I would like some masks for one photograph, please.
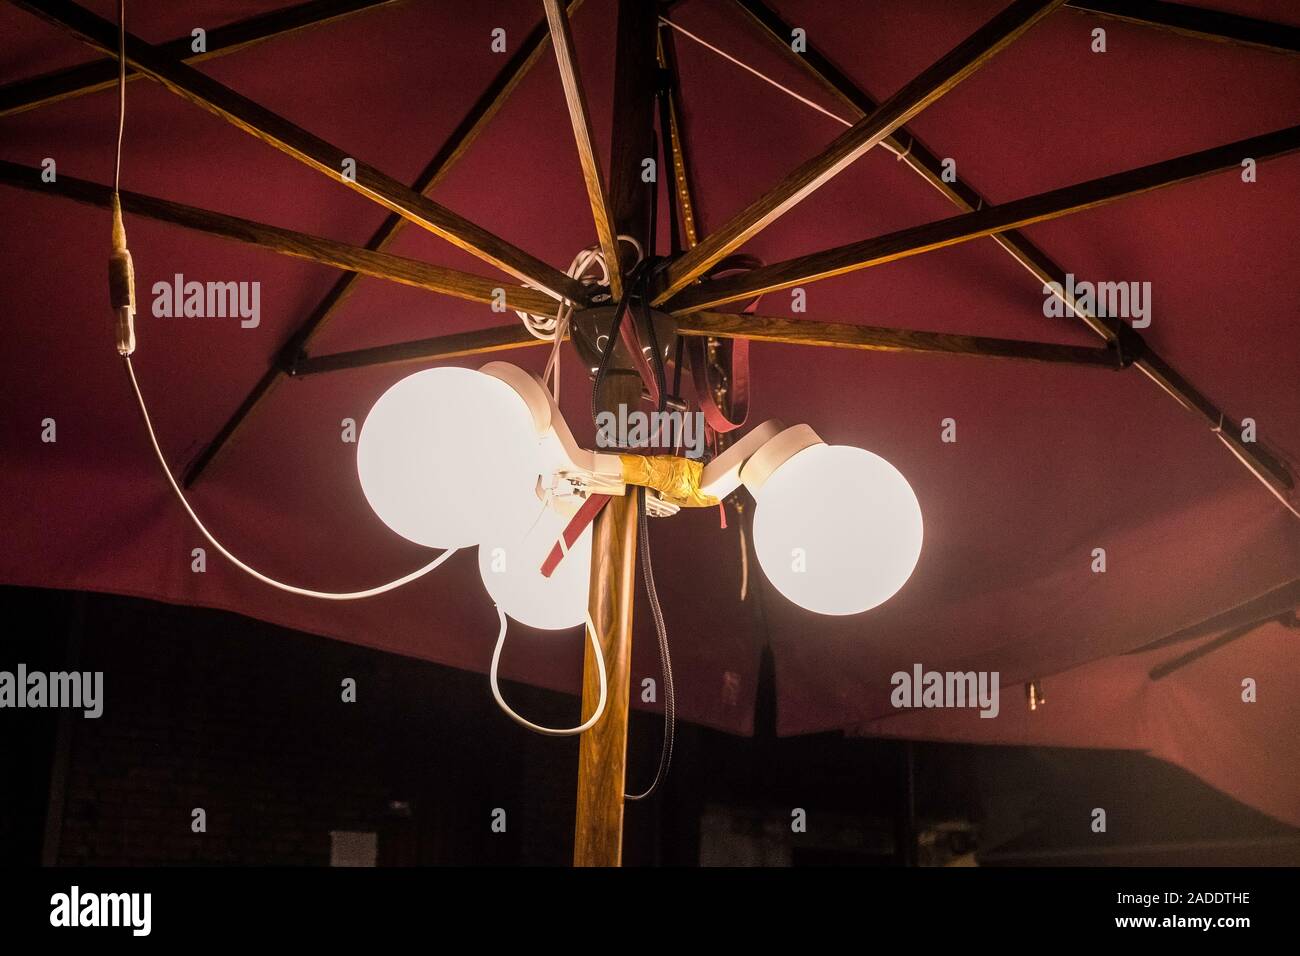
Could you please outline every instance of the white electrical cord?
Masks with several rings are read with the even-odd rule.
[[[239,569],[268,585],[289,593],[324,600],[344,601],[364,599],[394,590],[431,572],[454,554],[456,549],[446,550],[430,563],[400,578],[376,587],[354,592],[324,592],[289,585],[269,577],[243,562],[222,545],[206,528],[190,505],[170,469],[160,446],[131,362],[130,352],[134,347],[134,335],[132,330],[130,347],[125,351],[119,349],[155,456],[171,488],[196,527],[213,546]],[[120,179],[125,110],[125,0],[118,0],[118,119],[114,171],[114,195],[115,213],[120,207]],[[122,245],[125,250],[125,232],[122,228]]]
[[[551,393],[558,401],[560,382],[560,346],[568,332],[569,322],[574,310],[574,305],[571,300],[566,299],[558,304],[556,316],[540,316],[516,310],[526,329],[536,338],[553,343],[543,375],[543,381],[549,380]],[[610,285],[610,267],[598,245],[580,251],[572,261],[566,274],[586,285]],[[640,242],[632,236],[620,234],[617,239],[630,244],[636,249],[637,263],[645,256]],[[599,278],[592,272],[593,268],[599,268]]]
[[[343,601],[363,599],[391,591],[415,580],[434,570],[455,553],[457,549],[448,549],[427,565],[393,581],[366,590],[350,592],[324,592],[289,585],[269,577],[246,564],[224,547],[205,527],[189,503],[173,475],[162,452],[135,375],[130,356],[124,356],[125,367],[156,458],[171,488],[196,527],[213,546],[239,569],[268,585],[293,594],[325,600]]]
[[[675,22],[661,16],[658,22],[667,26],[726,60],[741,68],[798,101],[846,127],[851,127],[853,123],[789,88],[736,57],[728,53],[686,29]]]
[[[114,191],[115,197],[120,191],[120,179],[122,148],[124,130],[126,78],[124,17],[125,13],[125,0],[119,0],[118,9],[118,37],[119,41],[118,58],[118,112],[114,180]]]
[[[609,271],[603,255],[597,247],[590,247],[578,253],[571,262],[566,274],[575,279],[593,284],[598,283],[607,285],[609,281]],[[566,299],[560,305],[555,316],[541,316],[517,310],[516,313],[524,323],[526,329],[536,338],[547,341],[553,340],[557,329],[562,323],[566,313],[572,312],[572,302]],[[599,266],[602,275],[598,278],[586,275],[593,265]]]
[[[534,723],[521,716],[506,703],[499,688],[498,677],[499,662],[508,630],[508,620],[503,610],[497,606],[500,623],[498,639],[494,650],[489,674],[492,693],[501,709],[519,725],[537,733],[549,736],[576,736],[591,728],[602,716],[607,703],[607,677],[603,655],[596,629],[590,615],[586,616],[585,628],[590,638],[599,676],[599,700],[593,713],[585,722],[573,728],[549,728]]]
[[[240,570],[267,585],[292,594],[323,600],[340,601],[359,600],[392,591],[431,572],[456,553],[456,549],[445,550],[429,564],[390,582],[365,590],[349,592],[326,592],[289,585],[265,575],[239,559],[210,533],[191,506],[166,461],[135,374],[129,350],[121,355],[155,457],[174,494],[194,524],[210,544]],[[603,654],[594,624],[588,613],[585,627],[590,635],[599,675],[599,701],[589,720],[574,728],[549,728],[530,722],[517,713],[505,702],[498,685],[498,666],[507,631],[507,618],[499,606],[500,631],[491,664],[490,679],[492,693],[500,707],[518,724],[538,733],[551,736],[574,736],[589,730],[603,716],[608,696],[607,677]],[[558,397],[559,377],[559,346],[566,334],[573,303],[562,301],[555,318],[540,317],[518,312],[527,329],[538,338],[555,340],[545,372],[548,377],[554,372],[552,390]],[[125,65],[124,22],[125,0],[119,0],[119,76],[118,81],[119,103],[114,179],[114,198],[118,202],[125,109]],[[609,268],[599,250],[586,250],[574,258],[568,274],[582,282],[594,263],[600,267],[602,284],[610,283]],[[642,253],[640,245],[630,237],[619,237],[636,245],[639,260]],[[587,285],[596,282],[595,277],[587,277]],[[561,549],[568,552],[561,534]]]

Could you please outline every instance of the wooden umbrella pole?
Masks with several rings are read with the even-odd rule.
[[[593,531],[590,612],[599,634],[608,673],[608,697],[605,717],[581,737],[574,856],[577,866],[619,866],[621,861],[633,604],[637,537],[636,496],[613,498],[596,518]],[[618,233],[635,237],[648,249],[650,201],[655,187],[641,180],[644,159],[654,157],[654,97],[657,74],[656,50],[657,20],[655,0],[619,0],[614,89],[614,124],[611,148],[609,207]],[[605,377],[596,412],[639,408],[643,383],[636,373],[615,363]],[[597,704],[599,685],[593,653],[588,643],[584,668],[583,708],[586,714]]]
[[[604,718],[581,736],[574,855],[575,866],[620,866],[621,858],[632,631],[638,513],[635,493],[611,499],[594,521],[589,611],[598,633],[607,668],[608,694]],[[638,407],[642,385],[637,373],[619,371],[608,374],[599,407],[617,414],[620,403],[630,409]],[[584,715],[592,712],[599,701],[599,676],[593,650],[589,641],[586,645],[582,702]]]

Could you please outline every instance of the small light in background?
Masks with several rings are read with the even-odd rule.
[[[1028,707],[1031,712],[1037,710],[1047,702],[1040,683],[1034,679],[1026,683],[1026,696]]]

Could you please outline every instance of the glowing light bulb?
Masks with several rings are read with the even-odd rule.
[[[768,579],[788,599],[806,609],[828,615],[849,615],[875,607],[892,597],[909,578],[919,559],[923,533],[921,510],[915,494],[903,475],[883,458],[859,448],[816,444],[802,449],[774,470],[755,493],[754,540],[758,559]]]
[[[357,447],[358,475],[367,500],[380,519],[397,534],[425,546],[443,548],[469,547],[518,527],[536,514],[539,436],[525,400],[505,382],[479,372],[450,366],[420,371],[395,383],[376,401],[362,428]]]
[[[534,525],[537,509],[526,523],[509,534],[482,543],[479,548],[479,565],[481,577],[490,596],[509,617],[531,627],[553,630],[575,627],[583,623],[587,614],[592,545],[592,527],[587,527],[549,578],[541,576],[541,566],[570,518],[548,506]]]

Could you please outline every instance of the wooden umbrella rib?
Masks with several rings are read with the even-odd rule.
[[[761,0],[731,0],[759,28],[775,50],[781,52],[786,60],[797,65],[815,82],[844,105],[853,119],[859,119],[878,108],[878,103],[814,46],[810,45],[802,54],[794,54],[788,41],[792,27]],[[906,127],[901,127],[883,143],[905,164],[960,209],[972,211],[987,205],[985,198],[964,179],[945,180],[943,163],[939,156]],[[1020,232],[1009,230],[991,236],[993,240],[1045,284],[1051,282],[1064,286],[1066,271]],[[1115,323],[1076,308],[1075,314],[1101,336],[1112,342],[1116,336]],[[1253,31],[1257,36],[1278,25],[1249,20],[1245,26],[1237,24],[1237,33]],[[1154,23],[1136,18],[1137,5],[1125,0],[1116,0],[1111,6],[1131,10],[1133,22]],[[1221,15],[1231,22],[1250,19]],[[1227,35],[1213,38],[1231,39]]]
[[[1049,343],[795,319],[777,316],[703,311],[682,316],[678,321],[678,333],[682,335],[748,339],[754,341],[888,352],[946,354],[1027,360],[1051,363],[1073,364],[1115,369],[1120,367],[1116,351],[1110,348]]]
[[[599,158],[597,154],[588,111],[588,105],[576,59],[568,18],[559,0],[544,0],[546,14],[585,184],[600,247],[609,266],[611,292],[616,300],[622,297],[622,280],[617,237]]]
[[[303,3],[246,18],[208,31],[204,52],[193,52],[194,36],[187,34],[157,46],[160,54],[190,63],[221,57],[268,40],[337,21],[355,14],[394,5],[405,0],[310,0]],[[87,63],[9,83],[0,88],[0,117],[18,113],[113,87],[118,82],[118,65],[115,58],[105,58]],[[141,75],[130,69],[127,75],[128,83]]]
[[[920,74],[880,106],[838,137],[824,152],[806,162],[669,266],[654,299],[660,305],[704,274],[714,264],[747,241],[890,135],[894,131],[967,78],[1060,4],[1064,0],[1017,0]]]
[[[125,45],[128,64],[176,93],[326,175],[515,277],[530,282],[557,297],[567,297],[585,303],[587,293],[577,281],[321,139],[262,106],[184,64],[160,54],[156,49],[128,32]],[[116,26],[68,0],[12,0],[15,4],[66,29],[105,52],[116,51],[118,39]],[[355,162],[355,176],[344,172]]]
[[[795,319],[777,316],[712,312],[704,311],[683,316],[678,320],[677,333],[686,336],[747,339],[752,341],[912,354],[941,354],[1013,359],[1114,369],[1121,368],[1115,348],[1082,346]],[[509,325],[305,358],[295,366],[295,376],[363,367],[434,361],[466,355],[545,344],[517,323]]]
[[[524,347],[550,344],[533,336],[519,321],[508,325],[344,352],[312,356],[302,360],[295,368],[295,377],[340,370],[417,362],[429,362]]]
[[[878,108],[877,102],[816,48],[811,45],[801,54],[795,54],[786,42],[792,27],[760,0],[732,0],[761,29],[764,35],[785,58],[803,69],[807,75],[840,101],[856,120]],[[899,127],[884,143],[906,165],[958,208],[969,212],[990,205],[980,193],[961,178],[945,179],[942,159],[906,127]],[[1018,231],[1008,230],[990,237],[1043,283],[1056,282],[1064,287],[1066,272]],[[1076,308],[1075,313],[1098,334],[1108,341],[1113,341],[1117,334],[1112,323]]]
[[[245,242],[264,245],[284,254],[357,270],[344,275],[313,315],[306,337],[294,336],[300,346],[340,302],[359,273],[485,302],[482,284],[493,281],[396,257],[366,258],[364,253],[381,249],[405,221],[413,221],[438,232],[411,211],[389,203],[402,201],[400,183],[382,184],[386,177],[358,165],[358,180],[363,168],[381,178],[380,185],[394,185],[397,192],[371,194],[397,214],[388,219],[364,250],[323,239],[131,193],[132,211]],[[1069,5],[1094,14],[1166,28],[1192,36],[1245,44],[1290,54],[1300,52],[1300,29],[1158,0],[1070,0]],[[379,6],[386,6],[402,0],[315,0],[283,10],[257,16],[209,32],[209,49],[203,54],[188,55],[190,37],[181,37],[152,49],[131,37],[130,43],[160,57],[164,66],[181,68],[175,72],[185,79],[184,66],[164,61],[175,59],[193,61],[219,56],[271,37],[323,23]],[[1268,471],[1273,481],[1284,488],[1294,485],[1288,468],[1255,442],[1248,445],[1236,440],[1237,426],[1175,371],[1146,348],[1136,365],[1182,405],[1213,421],[1216,418],[1227,439],[1239,453]],[[0,116],[111,85],[117,65],[111,58],[0,87]],[[813,48],[802,57],[791,54],[787,45],[774,27],[783,27],[779,18],[758,0],[734,0],[773,36],[795,61],[800,62],[817,81],[853,108],[860,118],[869,117],[880,108]],[[982,197],[964,182],[943,183],[938,157],[901,127],[880,140],[900,154],[907,164],[948,196],[958,206],[974,210],[983,205]],[[117,30],[73,3],[14,0],[15,4],[67,27],[89,41],[93,46],[114,53]],[[990,235],[1042,281],[1061,281],[1064,271],[1013,228],[979,234]],[[187,90],[182,82],[170,82],[161,75],[149,74],[180,94],[331,175],[337,170],[322,166],[310,157],[293,153],[292,144],[277,141],[274,137],[284,129],[274,123],[266,130],[243,124],[221,111],[229,101],[207,102],[202,98],[205,90]],[[471,124],[467,134],[449,153],[444,146],[445,162],[439,164],[438,157],[416,184],[415,193],[431,187],[433,181],[457,158],[482,125]],[[553,311],[555,302],[549,297],[531,290],[505,286],[511,306],[516,305],[540,312]],[[0,180],[24,187],[34,181],[35,170],[9,163],[0,164]],[[280,364],[273,366],[228,425],[237,424],[278,376]],[[480,331],[487,349],[516,347],[509,342],[516,336],[507,332],[510,327]],[[1117,323],[1075,309],[1083,320],[1108,339],[1114,339]],[[308,145],[322,147],[327,156],[331,150],[339,158],[342,155],[332,147],[264,110],[262,114],[307,137]],[[109,26],[112,42],[108,44],[101,28],[97,37],[66,21],[67,17],[96,27]],[[544,44],[546,32],[523,59],[515,81],[534,61]],[[670,304],[675,312],[692,306],[689,294],[676,297]],[[760,330],[753,337],[771,342],[781,339],[766,337],[773,334],[770,328]],[[237,100],[259,111],[261,108],[222,87],[217,87]],[[683,327],[682,334],[725,334],[723,331],[689,331]],[[91,183],[70,180],[75,189],[78,186],[106,189]],[[909,351],[956,351],[944,348],[909,348]],[[400,343],[392,348],[409,350],[414,343]],[[440,337],[451,348],[456,335]],[[700,323],[698,328],[722,328],[719,324]],[[569,0],[571,14],[582,0]],[[102,197],[81,199],[103,205]],[[230,434],[218,435],[216,449]],[[485,123],[495,106],[478,119]],[[986,342],[1010,341],[962,337]],[[878,347],[877,345],[842,345],[842,347]],[[1081,351],[1109,353],[1101,348]],[[832,323],[812,323],[819,326],[835,327]],[[860,326],[843,326],[846,330],[866,328]],[[446,354],[474,354],[473,350]],[[355,263],[351,267],[342,264],[345,260]],[[1006,207],[990,207],[983,213]],[[1030,347],[1040,343],[1016,343]],[[41,191],[51,192],[50,186],[41,187]],[[679,116],[679,108],[674,110],[674,120]],[[727,281],[740,282],[752,276]],[[690,315],[682,321],[689,327]],[[439,339],[420,340],[429,344]],[[841,344],[830,340],[820,344]],[[924,337],[935,333],[915,333]],[[975,235],[958,238],[960,242]]]
[[[1237,44],[1288,55],[1300,55],[1300,28],[1246,16],[1217,11],[1183,3],[1166,2],[1162,0],[1067,0],[1067,6],[1086,13],[1166,30],[1192,38]]]
[[[649,231],[649,208],[654,186],[643,181],[643,161],[654,156],[655,87],[657,63],[654,41],[657,20],[653,14],[654,0],[619,0],[619,17],[617,29],[614,86],[614,125],[611,136],[609,202],[619,233],[635,236],[644,243]],[[628,249],[621,248],[620,253],[625,262],[629,259]],[[628,8],[637,8],[636,16]]]
[[[675,314],[699,310],[792,286],[859,270],[1035,223],[1052,220],[1141,193],[1238,167],[1245,156],[1263,161],[1300,149],[1300,125],[1209,149],[922,225],[761,267],[740,276],[704,282],[674,298],[667,306]]]
[[[414,192],[426,193],[433,189],[476,140],[540,58],[550,38],[544,19],[532,31],[473,105],[413,184]],[[233,439],[247,419],[279,380],[285,363],[299,363],[311,341],[326,325],[355,287],[359,273],[347,273],[341,276],[308,316],[289,338],[274,362],[235,409],[219,431],[192,461],[182,481],[188,488],[206,471]],[[368,249],[383,250],[398,235],[408,220],[391,213],[366,244]],[[582,5],[583,0],[568,0],[568,11],[571,15]],[[552,314],[553,302],[544,314]]]
[[[1259,442],[1243,443],[1235,422],[1163,360],[1149,345],[1144,345],[1135,367],[1178,403],[1218,429],[1254,470],[1263,469],[1274,489],[1289,489],[1295,484],[1289,468]],[[860,117],[876,109],[876,102],[813,45],[799,56],[789,48],[790,26],[760,0],[732,0],[759,27],[775,49],[806,71],[808,75]],[[903,126],[886,143],[899,154],[901,160],[958,208],[973,211],[986,205],[984,197],[963,179],[945,183],[940,158]],[[1044,285],[1054,282],[1064,287],[1067,271],[1019,231],[1007,230],[990,237]],[[1105,340],[1113,342],[1121,330],[1118,321],[1101,317],[1075,303],[1071,303],[1073,313]]]
[[[497,290],[501,289],[508,307],[553,314],[557,302],[544,293],[533,289],[340,242],[129,191],[121,191],[121,205],[126,213],[172,224],[290,256],[488,305],[496,301]],[[108,209],[113,192],[111,187],[61,174],[55,183],[44,183],[39,169],[0,160],[0,182],[36,193],[52,195]]]

